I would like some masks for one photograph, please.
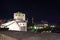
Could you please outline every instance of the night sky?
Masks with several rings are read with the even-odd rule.
[[[13,13],[16,12],[20,11],[21,12],[26,13],[26,14],[30,21],[32,16],[33,17],[34,17],[36,22],[38,23],[42,20],[45,20],[49,22],[50,23],[56,23],[60,22],[60,5],[59,1],[45,1],[31,0],[24,0],[26,1],[20,0],[9,0],[5,1],[7,0],[4,0],[0,1],[1,6],[0,4],[0,18],[5,19],[3,18],[9,19],[13,17]]]

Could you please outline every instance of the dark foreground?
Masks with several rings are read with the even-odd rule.
[[[4,35],[9,36],[6,38],[10,37],[15,38],[17,40],[60,40],[60,33],[45,33],[47,32],[43,33],[39,33],[29,32],[23,32],[11,31],[0,31],[0,35]],[[6,40],[8,40],[7,38]],[[11,40],[13,40],[12,38]],[[0,36],[0,38],[1,38],[1,37]],[[10,39],[9,38],[9,40],[10,40]]]

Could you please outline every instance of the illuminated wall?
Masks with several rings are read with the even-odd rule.
[[[5,28],[9,28],[9,30],[18,31],[27,31],[27,22],[18,22],[14,21],[10,21],[1,25],[5,27]]]
[[[3,25],[7,28],[9,28],[9,30],[21,31],[20,30],[20,29],[16,22],[14,21],[10,21],[4,24],[1,25]]]

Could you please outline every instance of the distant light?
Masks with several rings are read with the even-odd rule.
[[[2,21],[4,20],[0,19],[0,23],[4,22]]]
[[[37,28],[34,24],[34,29],[38,29]]]
[[[37,26],[35,24],[33,27],[32,25],[32,30],[37,30]]]
[[[55,27],[55,25],[51,25],[50,27]]]

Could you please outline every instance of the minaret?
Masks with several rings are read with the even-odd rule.
[[[32,18],[32,24],[34,24],[34,18]]]

